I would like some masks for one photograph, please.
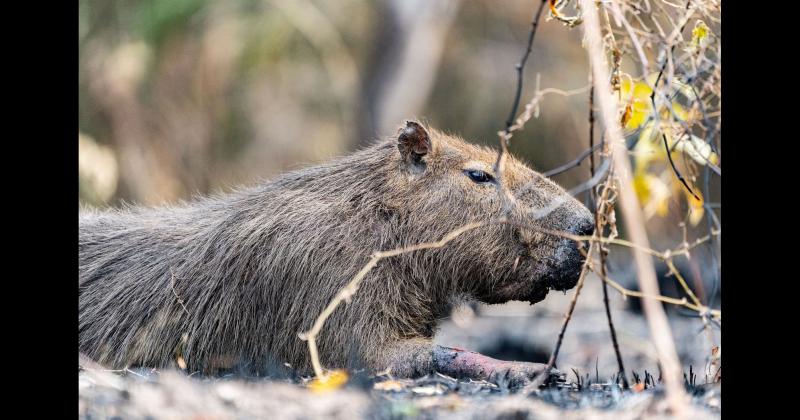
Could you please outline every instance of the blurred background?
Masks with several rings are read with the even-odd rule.
[[[531,1],[507,0],[494,1],[424,0],[382,1],[233,0],[107,1],[80,1],[80,156],[91,155],[100,180],[81,183],[80,200],[96,205],[115,205],[123,201],[147,204],[159,204],[219,190],[346,153],[382,136],[392,135],[405,118],[418,117],[439,128],[460,135],[472,142],[494,144],[510,109],[516,85],[515,63],[521,58],[534,10]],[[567,98],[556,95],[545,97],[540,116],[514,137],[512,151],[542,171],[569,161],[588,146],[588,93]],[[571,30],[556,22],[542,22],[525,76],[523,104],[533,96],[537,72],[543,88],[575,89],[588,86],[588,63],[578,29]],[[568,185],[588,178],[588,164],[557,179]]]
[[[155,205],[177,201],[267,179],[279,173],[346,154],[377,138],[392,135],[405,118],[420,118],[435,127],[459,135],[471,142],[494,145],[510,110],[516,86],[515,64],[521,58],[538,0],[387,0],[371,2],[348,0],[80,0],[79,9],[79,206],[105,207],[129,203]],[[573,96],[549,95],[542,100],[539,113],[511,140],[511,151],[538,171],[546,171],[570,161],[588,147],[588,60],[581,43],[581,31],[546,18],[544,13],[526,69],[521,108],[533,97],[538,77],[541,88],[587,89]],[[673,248],[683,240],[687,205],[682,194],[667,194],[667,211],[649,215],[648,228],[654,249]],[[688,260],[675,261],[706,301],[712,289],[718,299],[719,279],[700,275],[713,267],[708,247],[702,247]],[[530,310],[552,317],[554,327],[543,327],[554,335],[569,296],[560,296],[529,309],[510,309],[529,323]],[[597,352],[573,361],[577,364],[614,354],[606,342],[605,319],[600,306],[584,311],[602,340]],[[635,288],[629,251],[611,252],[610,270],[623,285]],[[568,189],[589,179],[589,164],[584,164],[553,178]],[[637,315],[621,329],[631,328],[629,335],[640,338],[648,333],[642,317]],[[638,314],[638,301],[611,293],[614,306]],[[715,178],[706,199],[719,217],[719,186]],[[662,275],[663,294],[680,296],[673,280]],[[622,69],[637,74],[631,51],[623,53]],[[697,238],[707,231],[705,223],[687,227],[689,238]],[[548,351],[554,340],[549,336],[533,343]],[[585,340],[566,338],[571,341],[585,352]],[[693,338],[699,321],[689,318]],[[475,324],[463,330],[480,333]],[[567,343],[564,358],[572,361]],[[601,302],[588,296],[585,302]]]

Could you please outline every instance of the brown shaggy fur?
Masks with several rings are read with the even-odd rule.
[[[191,371],[214,373],[236,366],[250,373],[264,372],[274,363],[288,363],[303,373],[310,373],[308,350],[297,334],[308,329],[318,314],[368,260],[372,252],[439,240],[452,230],[470,222],[501,216],[502,206],[493,181],[477,183],[468,174],[476,169],[491,175],[496,152],[409,121],[396,136],[334,161],[286,174],[269,182],[217,197],[199,199],[178,206],[82,212],[79,218],[79,351],[112,368],[134,365],[158,367],[172,366],[179,352]],[[392,366],[396,375],[409,376],[437,369],[469,376],[487,376],[497,367],[450,368],[447,360],[473,360],[477,354],[431,345],[437,320],[446,316],[453,300],[473,299],[494,304],[518,299],[537,303],[552,289],[564,290],[573,287],[582,261],[572,241],[507,225],[493,225],[467,232],[443,248],[415,252],[383,260],[369,273],[351,302],[336,309],[318,338],[322,363],[327,367],[345,367],[360,363],[375,371]],[[562,189],[514,158],[508,159],[502,181],[519,198],[510,218],[545,228],[583,234],[592,231],[591,213]],[[554,208],[542,217],[534,212],[550,205]]]

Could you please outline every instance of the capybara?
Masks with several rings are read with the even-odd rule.
[[[576,242],[546,231],[562,231],[585,236],[593,231],[592,213],[560,187],[511,156],[503,167],[502,182],[516,198],[512,207],[507,206],[497,188],[494,169],[497,153],[410,120],[401,126],[396,135],[330,162],[287,173],[260,185],[180,204],[153,208],[131,207],[115,210],[82,210],[79,217],[79,352],[113,369],[127,366],[174,367],[179,356],[188,371],[212,374],[235,368],[250,374],[263,374],[270,366],[287,364],[302,374],[312,373],[309,352],[298,334],[309,329],[320,312],[366,263],[374,252],[436,241],[467,223],[502,217],[517,223],[494,223],[465,232],[441,248],[421,250],[383,259],[367,274],[351,301],[335,309],[317,339],[321,362],[326,367],[350,367],[357,363],[375,372],[391,368],[392,375],[406,377],[438,371],[452,376],[494,380],[501,376],[514,385],[525,384],[543,368],[543,364],[497,360],[470,351],[433,345],[437,320],[447,316],[453,303],[469,300],[498,304],[512,300],[539,302],[551,289],[566,290],[576,285],[583,259]]]

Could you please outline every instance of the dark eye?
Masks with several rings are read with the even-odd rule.
[[[479,183],[483,183],[490,182],[493,180],[492,176],[483,171],[477,170],[465,170],[465,174],[474,182]]]

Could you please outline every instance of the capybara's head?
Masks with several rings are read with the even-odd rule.
[[[495,223],[465,232],[446,246],[429,254],[406,269],[411,273],[430,277],[428,281],[451,285],[479,300],[488,303],[501,303],[511,300],[537,302],[543,299],[550,289],[566,290],[576,285],[584,258],[575,241],[544,231],[557,231],[586,236],[594,231],[594,219],[588,209],[557,185],[509,155],[502,172],[502,183],[515,197],[515,203],[509,207],[497,190],[498,176],[494,169],[497,154],[495,150],[470,144],[454,136],[423,127],[420,123],[409,121],[400,128],[396,137],[396,177],[390,178],[389,191],[398,192],[391,207],[402,210],[405,215],[395,228],[402,230],[405,245],[416,243],[423,238],[428,241],[440,239],[455,229],[471,222],[485,221],[503,216],[512,223]]]

